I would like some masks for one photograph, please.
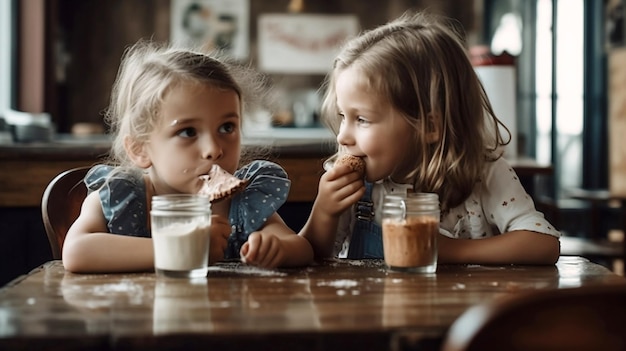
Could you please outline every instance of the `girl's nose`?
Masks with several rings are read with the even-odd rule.
[[[206,138],[202,143],[202,158],[205,159],[216,160],[222,157],[223,151],[221,145],[213,138]]]
[[[339,144],[345,146],[354,144],[354,139],[351,132],[349,127],[345,124],[347,123],[342,123],[336,138],[338,143]]]

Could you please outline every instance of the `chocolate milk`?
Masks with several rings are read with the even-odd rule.
[[[406,219],[394,219],[388,218],[383,220],[383,239],[384,255],[387,265],[391,267],[406,268],[426,266],[436,263],[437,257],[437,239],[439,223],[437,219],[429,217],[410,217]]]
[[[435,273],[437,265],[437,239],[439,232],[439,206],[437,194],[429,193],[411,193],[404,195],[386,195],[383,207],[382,232],[384,255],[385,261],[390,270],[424,273]]]

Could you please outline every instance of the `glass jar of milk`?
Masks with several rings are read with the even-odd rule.
[[[158,276],[189,278],[205,277],[208,271],[211,215],[211,205],[208,197],[194,194],[171,194],[167,195],[152,196],[151,221],[151,230],[154,248],[155,270]]]

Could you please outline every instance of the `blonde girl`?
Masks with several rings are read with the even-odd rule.
[[[535,207],[512,168],[502,156],[501,149],[510,138],[504,138],[497,127],[502,124],[495,115],[469,60],[458,26],[441,18],[423,13],[407,13],[394,21],[363,33],[345,45],[336,59],[327,81],[322,111],[323,118],[336,135],[340,153],[348,153],[362,158],[366,165],[365,179],[345,165],[334,167],[322,175],[317,196],[309,219],[300,233],[310,241],[318,257],[333,256],[354,258],[383,257],[380,226],[382,199],[385,194],[413,192],[433,192],[439,195],[441,211],[439,246],[439,263],[522,264],[554,264],[560,255],[559,233]]]
[[[231,198],[213,204],[212,213],[210,262],[241,257],[246,263],[268,268],[306,264],[314,257],[309,243],[286,226],[276,211],[285,202],[290,186],[286,173],[278,165],[265,161],[254,161],[241,167],[241,132],[244,102],[258,78],[248,71],[242,71],[205,53],[186,50],[147,41],[140,41],[125,52],[112,93],[107,118],[114,136],[111,152],[112,165],[95,165],[84,179],[91,192],[84,201],[80,215],[68,232],[63,249],[63,262],[66,269],[75,272],[111,272],[152,270],[154,265],[153,245],[150,236],[149,220],[150,200],[153,195],[186,193],[197,194],[203,183],[200,176],[207,174],[214,163],[243,179],[247,179],[249,184],[245,190]]]

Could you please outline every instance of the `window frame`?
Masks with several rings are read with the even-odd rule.
[[[607,74],[607,53],[605,47],[605,15],[604,2],[584,0],[583,75],[583,103],[582,160],[580,165],[582,174],[581,187],[585,189],[608,189],[608,97]],[[494,0],[485,0],[485,15],[483,19],[485,43],[490,43],[493,34],[496,12],[505,5],[520,11],[523,23],[522,39],[523,49],[517,60],[518,77],[518,116],[527,116],[527,118],[518,118],[518,125],[522,146],[522,153],[533,158],[537,156],[536,137],[537,116],[536,111],[535,50],[537,1]],[[537,185],[542,194],[555,199],[567,196],[559,181],[561,174],[561,159],[557,145],[558,135],[556,120],[556,72],[554,68],[557,63],[556,51],[557,39],[556,34],[553,30],[552,41],[553,50],[552,61],[552,119],[551,160],[555,173]],[[552,0],[553,25],[556,25],[558,0]]]
[[[18,14],[17,7],[17,0],[5,0],[0,2],[0,52],[5,53],[0,60],[0,77],[8,77],[8,79],[0,79],[0,115],[2,115],[6,109],[15,109],[17,101],[17,93],[16,95],[17,84],[17,23],[16,19]]]

